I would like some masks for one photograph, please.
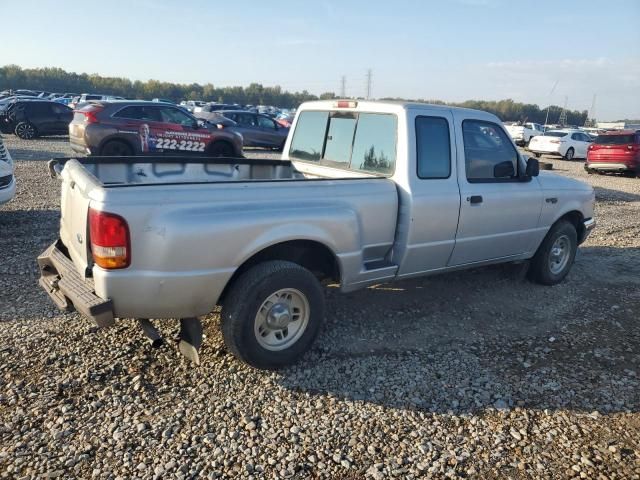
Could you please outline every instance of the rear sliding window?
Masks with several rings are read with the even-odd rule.
[[[549,132],[544,133],[544,136],[551,137],[564,137],[568,135],[568,132],[549,131]]]
[[[390,175],[394,172],[396,157],[396,142],[397,120],[395,115],[387,114],[370,113],[305,111],[300,113],[289,153],[290,158],[300,160],[315,162],[327,166]]]
[[[631,134],[627,134],[623,135],[600,135],[596,138],[595,143],[601,145],[618,145],[633,144],[636,140],[635,135]]]

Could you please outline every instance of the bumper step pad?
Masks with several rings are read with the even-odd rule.
[[[72,261],[61,251],[59,242],[57,241],[46,249],[37,259],[41,274],[39,283],[58,307],[63,310],[68,311],[77,310],[85,316],[91,318],[100,327],[106,327],[115,324],[111,300],[105,300],[97,296],[94,291],[93,282],[89,279],[85,279],[78,274]]]

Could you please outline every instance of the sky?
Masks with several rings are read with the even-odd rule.
[[[25,67],[59,67],[69,71],[126,77],[135,80],[153,79],[183,83],[211,83],[217,86],[249,85],[252,81],[293,91],[307,90],[316,94],[329,91],[340,93],[341,77],[345,75],[347,96],[365,96],[367,69],[372,71],[372,98],[395,97],[461,101],[469,99],[496,100],[508,98],[528,103],[564,105],[566,95],[568,109],[589,110],[596,94],[595,116],[599,121],[640,117],[640,0],[443,0],[439,1],[421,0],[296,0],[128,0],[0,0],[3,34],[0,43],[0,65],[15,64]]]

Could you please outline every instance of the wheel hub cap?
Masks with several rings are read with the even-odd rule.
[[[286,288],[277,291],[267,297],[258,310],[254,322],[254,334],[259,345],[267,350],[276,351],[283,350],[295,344],[304,333],[309,323],[310,313],[309,303],[306,297],[301,291],[291,288]]]
[[[266,321],[268,326],[273,329],[283,329],[287,327],[291,320],[291,313],[288,305],[281,303],[277,303],[269,310]]]
[[[549,257],[549,266],[552,273],[557,274],[561,272],[566,266],[570,258],[571,250],[570,242],[567,236],[564,235],[557,238],[552,246]]]

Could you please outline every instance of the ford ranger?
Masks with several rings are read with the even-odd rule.
[[[310,347],[322,324],[324,307],[322,280],[337,282],[344,293],[374,284],[504,262],[529,261],[528,278],[545,285],[556,285],[568,275],[578,248],[594,226],[594,190],[584,183],[547,172],[540,173],[537,160],[522,157],[498,118],[486,112],[425,104],[339,100],[304,103],[298,111],[280,160],[171,157],[115,157],[51,160],[50,170],[62,179],[60,238],[40,255],[41,285],[61,308],[76,309],[102,326],[112,325],[116,318],[137,318],[146,334],[157,344],[161,339],[151,319],[180,318],[180,352],[197,362],[203,331],[198,318],[221,305],[222,333],[229,351],[256,368],[277,368],[294,362]]]

